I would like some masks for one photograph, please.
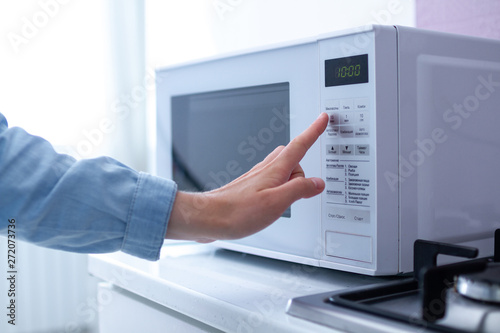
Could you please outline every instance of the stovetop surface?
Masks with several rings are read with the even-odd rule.
[[[496,295],[499,291],[500,243],[500,229],[495,231],[494,257],[469,260],[452,264],[437,266],[437,254],[445,254],[468,258],[476,258],[478,249],[457,245],[421,240],[416,240],[414,248],[414,276],[408,279],[336,292],[325,293],[292,299],[288,304],[287,313],[291,315],[349,332],[433,332],[456,333],[476,332],[481,333],[500,333],[500,303],[496,302],[478,301],[492,298],[470,298],[462,291],[467,288],[477,288],[478,282]],[[472,280],[471,287],[460,288],[460,277],[465,275]],[[463,295],[457,293],[457,288]]]
[[[291,315],[316,322],[323,325],[351,332],[467,332],[496,333],[500,332],[500,306],[468,299],[460,295],[454,289],[449,289],[446,294],[447,310],[444,318],[438,320],[434,323],[427,323],[420,320],[421,316],[420,303],[418,292],[410,292],[406,294],[370,302],[373,307],[405,317],[406,321],[383,317],[339,306],[328,301],[335,293],[326,293],[307,296],[294,299],[289,302],[287,312]],[[438,302],[435,307],[440,307]]]

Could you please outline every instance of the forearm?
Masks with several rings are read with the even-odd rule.
[[[16,218],[16,232],[19,238],[41,246],[74,252],[93,253],[111,252],[121,250],[140,257],[152,260],[157,259],[162,244],[176,191],[175,183],[135,171],[110,158],[101,158],[77,161],[66,155],[57,154],[48,142],[40,138],[33,136],[18,128],[9,129],[0,113],[0,233],[4,233],[8,218]]]

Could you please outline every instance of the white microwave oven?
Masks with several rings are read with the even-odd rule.
[[[371,275],[391,275],[413,271],[413,243],[417,238],[479,247],[481,257],[492,254],[492,230],[500,227],[500,41],[434,32],[399,26],[368,26],[257,50],[248,51],[157,70],[157,174],[174,179],[181,190],[202,191],[218,187],[236,178],[262,159],[278,145],[285,144],[300,133],[323,112],[330,114],[330,123],[326,131],[307,153],[301,164],[307,176],[321,176],[327,187],[321,195],[294,203],[277,222],[261,232],[241,240],[217,242],[223,248],[305,264]]]

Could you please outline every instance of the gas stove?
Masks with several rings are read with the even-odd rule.
[[[294,298],[290,300],[287,309],[288,314],[348,332],[463,332],[500,333],[500,229],[495,231],[495,255],[489,258],[475,259],[479,251],[474,248],[445,243],[417,240],[414,245],[414,273],[412,277],[366,287]],[[437,266],[437,258],[439,254],[468,258],[468,260]]]

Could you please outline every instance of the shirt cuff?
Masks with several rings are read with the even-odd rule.
[[[127,218],[127,225],[121,250],[126,253],[148,260],[158,260],[165,236],[168,223],[177,191],[177,186],[175,182],[140,172],[137,184],[130,208]]]

